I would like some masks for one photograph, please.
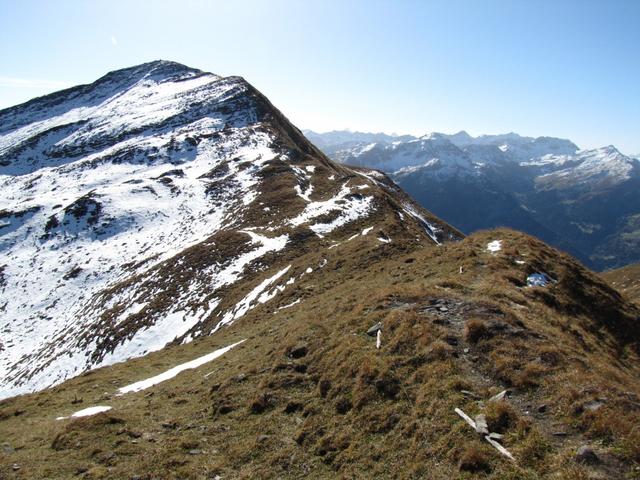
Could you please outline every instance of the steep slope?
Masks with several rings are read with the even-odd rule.
[[[2,254],[0,304],[0,397],[41,389],[97,366],[107,365],[158,350],[170,342],[185,343],[228,326],[258,304],[265,303],[292,285],[305,271],[293,267],[293,260],[304,251],[322,252],[371,227],[380,238],[435,243],[461,238],[459,233],[421,209],[380,174],[334,165],[306,140],[267,99],[240,77],[224,78],[170,62],[159,61],[111,73],[92,84],[65,90],[0,112],[0,250]]]
[[[626,295],[632,300],[640,304],[640,265],[634,264],[617,269],[606,271],[601,274],[612,286]]]
[[[420,138],[438,139],[427,150],[416,140],[375,143],[348,151],[342,150],[334,158],[344,163],[378,168],[388,173],[404,189],[422,205],[427,205],[437,215],[469,234],[479,228],[491,228],[502,225],[520,229],[537,236],[573,254],[586,264],[598,269],[605,269],[639,261],[638,222],[640,211],[640,198],[636,193],[640,186],[640,161],[622,154],[612,146],[591,150],[581,150],[569,140],[546,137],[533,138],[510,134],[472,137],[464,131],[454,135],[432,134]]]
[[[637,423],[640,419],[639,310],[600,279],[568,257],[530,237],[509,230],[483,232],[438,248],[415,242],[380,242],[373,231],[326,251],[309,250],[292,262],[291,270],[314,266],[271,302],[259,305],[226,329],[184,345],[174,345],[136,360],[92,371],[45,391],[0,402],[0,425],[6,442],[0,474],[8,478],[368,478],[613,479],[634,478],[640,457]],[[125,387],[244,340],[222,356],[141,391]],[[515,457],[513,461],[499,454],[454,412],[455,407],[472,416],[485,413],[490,431],[502,434],[501,443]],[[542,271],[554,280],[546,286],[526,287],[528,275]],[[95,406],[112,409],[94,416],[55,420]],[[380,321],[381,348],[366,331]],[[487,400],[505,389],[509,392],[504,400]],[[323,268],[315,268],[320,258],[327,260]]]

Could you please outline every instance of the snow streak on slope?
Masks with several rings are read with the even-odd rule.
[[[169,380],[185,370],[197,368],[221,356],[233,348],[245,341],[244,339],[231,345],[224,347],[185,363],[176,366],[156,376],[142,380],[126,386],[119,388],[118,393],[120,395],[127,393],[141,391],[159,383]]]

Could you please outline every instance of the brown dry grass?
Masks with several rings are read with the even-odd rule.
[[[0,428],[12,451],[2,453],[0,475],[9,478],[209,478],[219,475],[225,478],[471,478],[460,466],[479,452],[492,471],[481,474],[492,479],[578,478],[599,473],[571,463],[577,444],[596,443],[611,467],[604,479],[633,475],[638,456],[638,404],[640,370],[637,353],[638,332],[633,323],[639,312],[591,273],[574,264],[570,258],[529,237],[506,230],[479,233],[459,243],[430,249],[408,243],[377,245],[365,236],[327,252],[327,265],[315,275],[305,276],[292,288],[215,335],[78,377],[50,390],[0,402]],[[147,377],[242,338],[248,341],[215,361],[144,392],[113,397],[116,387]],[[507,461],[485,443],[475,444],[475,433],[452,411],[458,406],[471,415],[485,411],[492,428],[504,430],[504,445],[514,453],[517,463]],[[94,404],[112,404],[113,411],[87,419],[56,422],[54,418]],[[517,284],[530,272],[543,270],[559,280],[547,289],[527,289]],[[480,407],[478,400],[460,392],[469,390],[482,399],[510,385],[515,389],[507,403]],[[283,258],[295,273],[323,259],[312,249],[296,259]],[[469,321],[482,321],[488,334],[475,343],[464,333]],[[363,332],[377,321],[383,323],[382,348]],[[486,243],[501,237],[507,256],[486,253]],[[426,309],[434,298],[448,301],[446,314]],[[583,406],[596,398],[605,398],[604,406],[593,412]],[[535,406],[543,402],[549,405],[545,414],[535,413]],[[584,306],[585,299],[601,304],[593,312]],[[276,309],[302,297],[302,303],[284,310]],[[526,265],[514,267],[513,258],[526,258]],[[567,430],[567,437],[552,436],[555,430]],[[81,407],[71,403],[75,397],[84,398]],[[568,278],[577,274],[580,285]],[[256,284],[267,272],[255,276]],[[241,297],[242,290],[228,294]]]

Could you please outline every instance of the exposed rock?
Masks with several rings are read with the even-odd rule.
[[[575,458],[576,462],[591,465],[599,463],[599,459],[595,452],[587,445],[583,445],[578,448]]]
[[[289,357],[295,359],[301,358],[307,355],[308,351],[308,346],[305,344],[299,344],[291,348],[288,354]]]
[[[489,433],[486,417],[484,414],[479,414],[477,415],[476,415],[474,420],[475,422],[475,426],[476,432],[482,435],[488,435]]]
[[[490,402],[501,401],[507,398],[510,394],[509,390],[504,390],[491,397],[488,401]]]
[[[336,407],[336,412],[339,414],[345,414],[352,409],[352,404],[350,400],[346,398],[341,398],[336,401],[335,409]]]
[[[599,400],[592,400],[587,402],[583,404],[583,409],[586,410],[593,412],[597,411],[599,409],[604,405],[604,401],[597,399]]]
[[[382,324],[381,322],[377,322],[377,323],[370,327],[367,331],[367,335],[372,336],[376,336],[378,331],[382,329]]]

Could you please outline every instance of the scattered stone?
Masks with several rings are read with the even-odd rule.
[[[20,470],[21,466],[19,464],[15,463],[12,465],[12,469],[15,471],[16,471]]]
[[[563,431],[555,431],[557,432],[552,432],[552,435],[557,436],[567,436],[568,434],[567,432]]]
[[[465,354],[469,353],[470,349],[468,348],[464,348],[463,351]]]
[[[493,396],[489,399],[489,402],[501,401],[505,399],[510,394],[509,390],[504,390]]]
[[[307,345],[303,344],[298,344],[291,349],[288,354],[289,357],[295,359],[301,358],[307,355],[308,351],[308,349]]]
[[[306,373],[307,371],[308,366],[305,364],[294,364],[293,366],[293,370],[298,373]]]
[[[341,398],[336,401],[336,403],[335,408],[337,413],[343,415],[345,414],[352,409],[352,404],[350,400],[346,398]]]
[[[457,346],[459,341],[457,340],[459,339],[452,335],[446,335],[443,340],[448,344],[452,346]]]
[[[325,398],[331,388],[331,383],[328,379],[324,379],[320,381],[318,385],[321,397]]]
[[[260,414],[264,412],[275,405],[275,399],[270,393],[264,393],[257,396],[250,404],[249,408],[252,414]]]
[[[475,430],[476,429],[476,425],[474,420],[472,419],[467,415],[460,409],[458,407],[453,410]]]
[[[476,432],[482,435],[488,435],[489,433],[486,417],[484,414],[477,414],[474,419],[475,423],[475,428]]]
[[[602,401],[598,399],[599,400],[592,400],[587,402],[583,404],[583,408],[592,412],[594,412],[601,408],[604,404],[604,401]]]
[[[515,459],[511,453],[498,442],[488,435],[487,434],[484,438],[489,443],[497,449],[500,453],[508,458],[513,461],[515,461]]]
[[[370,336],[377,336],[377,332],[382,329],[382,323],[380,322],[378,322],[367,330],[366,334]]]
[[[191,455],[200,455],[202,452],[202,450],[198,449],[191,449],[187,452]]]
[[[261,435],[259,435],[256,440],[257,440],[258,443],[262,443],[268,440],[269,439],[269,435],[263,434]]]
[[[595,452],[591,448],[586,445],[582,445],[577,451],[575,458],[576,462],[591,465],[599,463],[599,459]]]
[[[459,408],[455,408],[454,411],[462,418],[476,431],[481,431],[478,429],[486,430],[486,434],[482,435],[485,440],[503,455],[515,462],[515,459],[510,452],[501,445],[496,439],[495,435],[489,434],[486,424],[486,418],[483,414],[477,415],[475,421],[468,416]]]
[[[234,409],[233,405],[227,404],[222,404],[218,409],[218,413],[222,415],[225,415],[232,412]]]
[[[527,287],[533,287],[538,286],[543,287],[547,286],[552,280],[549,276],[544,273],[533,273],[527,277]]]
[[[293,413],[300,411],[302,411],[304,407],[302,403],[296,402],[290,402],[285,406],[284,413],[288,414]]]
[[[481,398],[478,395],[471,391],[465,390],[460,390],[460,394],[461,393],[466,396],[472,398],[477,399]]]
[[[243,373],[238,375],[234,377],[233,376],[233,380],[239,383],[240,383],[246,380],[247,376],[247,375]]]

